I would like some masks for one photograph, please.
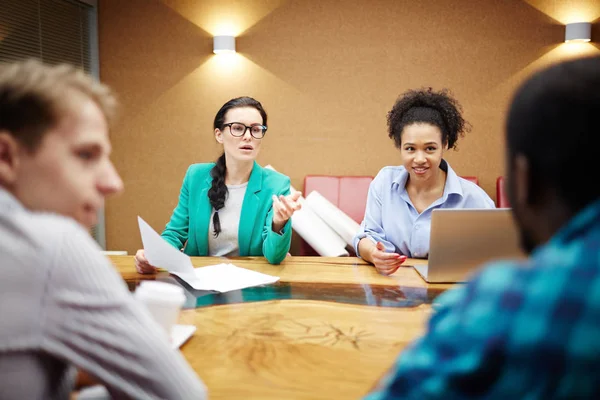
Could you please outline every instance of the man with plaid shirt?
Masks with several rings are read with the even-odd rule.
[[[520,233],[522,246],[531,256],[526,262],[497,262],[489,265],[468,283],[441,296],[440,307],[430,321],[426,334],[407,348],[389,373],[366,399],[457,399],[461,398],[516,399],[600,398],[600,185],[596,174],[600,144],[600,57],[564,62],[539,72],[519,88],[512,102],[507,122],[507,178],[509,198]]]

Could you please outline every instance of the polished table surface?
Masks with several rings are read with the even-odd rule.
[[[237,266],[280,277],[278,283],[220,294],[195,290],[165,272],[152,275],[141,275],[136,272],[132,256],[109,256],[132,291],[142,280],[153,279],[177,283],[185,288],[186,302],[179,323],[196,325],[197,329],[194,335],[181,349],[187,360],[207,385],[211,399],[357,399],[366,394],[391,365],[404,347],[423,332],[435,297],[451,286],[426,284],[411,266],[427,261],[410,259],[390,277],[379,275],[374,267],[357,258],[288,257],[279,265],[270,265],[261,256],[227,259],[212,257],[192,257],[192,263],[197,267],[229,262]]]

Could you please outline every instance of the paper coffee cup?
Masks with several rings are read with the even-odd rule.
[[[178,319],[180,311],[185,301],[185,297],[183,288],[169,283],[154,281],[142,281],[134,294],[135,298],[144,304],[158,324],[162,327],[170,338],[171,332]]]

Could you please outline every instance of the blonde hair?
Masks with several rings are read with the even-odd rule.
[[[20,62],[10,63],[0,63],[0,131],[7,131],[30,150],[35,151],[41,142],[46,132],[56,126],[64,115],[73,105],[73,94],[78,94],[90,99],[99,107],[109,124],[114,120],[117,103],[116,99],[109,87],[96,81],[90,76],[73,66],[65,64],[55,65],[49,65],[33,59]]]

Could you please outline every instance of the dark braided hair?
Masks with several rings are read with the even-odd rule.
[[[221,231],[220,221],[218,211],[224,207],[226,199],[228,195],[228,190],[225,183],[226,171],[226,158],[224,152],[217,160],[215,166],[211,169],[212,185],[208,192],[210,203],[215,211],[213,218],[214,232],[214,236],[217,237]],[[260,102],[250,97],[239,97],[230,100],[222,106],[216,115],[214,120],[213,129],[224,130],[225,117],[228,111],[235,108],[243,108],[247,107],[256,109],[261,115],[263,120],[262,124],[267,126],[267,114]]]
[[[442,134],[442,143],[450,149],[455,148],[458,138],[470,130],[470,124],[463,119],[461,106],[448,89],[443,89],[437,92],[430,88],[424,88],[417,90],[410,90],[401,95],[387,115],[388,133],[390,138],[394,139],[396,147],[401,148],[401,138],[403,130],[406,126],[417,123],[426,123],[438,127]]]

